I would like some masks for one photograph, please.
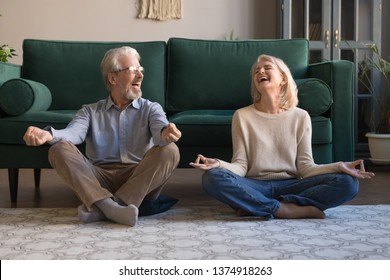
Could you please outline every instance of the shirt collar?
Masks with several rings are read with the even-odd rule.
[[[115,105],[110,95],[107,99],[106,106],[106,111],[110,109],[111,107],[115,106]],[[131,104],[128,106],[133,106],[133,108],[138,109],[140,109],[140,98],[136,98],[138,99],[133,100]]]
[[[136,98],[138,99],[133,100],[132,104],[133,108],[138,109],[140,109],[140,98]]]
[[[110,109],[110,108],[114,106],[114,104],[111,98],[111,97],[110,95],[107,99],[106,104],[106,109],[105,107],[106,111]]]

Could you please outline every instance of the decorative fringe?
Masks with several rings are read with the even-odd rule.
[[[150,19],[164,21],[162,20],[175,19],[181,19],[181,0],[139,0],[139,11],[138,18],[146,18]]]

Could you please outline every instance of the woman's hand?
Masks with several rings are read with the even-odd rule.
[[[364,162],[363,160],[356,160],[352,162],[340,162],[338,166],[340,170],[341,171],[352,176],[356,177],[360,179],[369,179],[375,176],[375,174],[371,172],[367,172],[365,171]],[[359,169],[355,167],[360,166]]]
[[[209,170],[214,168],[218,168],[220,167],[220,163],[218,159],[211,158],[207,158],[202,155],[198,155],[195,161],[190,163],[191,166],[204,171]]]

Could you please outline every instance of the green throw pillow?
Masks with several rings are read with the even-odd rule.
[[[298,91],[298,97],[299,101],[298,106],[303,109],[307,111],[312,116],[318,116],[324,114],[329,109],[333,102],[332,97],[331,90],[327,84],[323,81],[315,78],[311,78],[309,79],[298,79],[296,80]]]
[[[46,111],[50,106],[52,101],[52,97],[49,89],[44,85],[38,82],[33,81],[25,79],[18,78],[7,81],[1,85],[0,90],[0,109],[6,113],[6,114],[16,116],[21,115],[27,112]]]

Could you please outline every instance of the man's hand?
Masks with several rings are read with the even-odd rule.
[[[176,142],[181,138],[182,134],[180,130],[175,127],[177,126],[173,123],[169,123],[167,127],[164,128],[161,134],[162,139],[165,141]]]
[[[52,134],[48,131],[38,128],[39,127],[29,126],[23,137],[23,139],[28,146],[39,146],[46,143],[47,142],[52,140],[53,138]]]

